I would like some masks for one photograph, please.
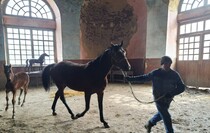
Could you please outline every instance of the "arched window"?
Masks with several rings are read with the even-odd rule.
[[[191,61],[206,60],[210,60],[210,0],[182,0],[180,3],[178,18],[179,27],[178,42],[178,60],[181,61]]]
[[[181,8],[181,12],[190,10],[204,6],[204,2],[206,1],[203,0],[184,0],[182,3]]]
[[[36,58],[37,59],[41,54],[46,53],[51,56],[45,58],[45,64],[53,63],[55,59],[55,30],[56,26],[53,13],[50,7],[46,1],[42,0],[8,0],[4,9],[3,22],[5,31],[6,43],[6,52],[8,63],[15,65],[26,65],[26,59]]]

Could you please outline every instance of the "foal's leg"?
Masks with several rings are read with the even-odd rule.
[[[66,107],[68,111],[71,115],[72,120],[73,119],[77,119],[76,118],[71,110],[67,104],[65,99],[63,90],[58,92],[60,93],[60,98],[63,103]]]
[[[9,103],[8,104],[9,98],[8,96],[9,92],[6,92],[6,106],[5,111],[9,110],[8,109]]]
[[[18,105],[20,105],[21,96],[23,91],[23,89],[21,87],[19,96],[18,101]]]
[[[91,94],[85,92],[85,104],[86,106],[84,111],[83,112],[76,115],[77,118],[84,116],[87,111],[89,110],[90,106],[90,104]]]
[[[21,107],[24,105],[27,93],[28,89],[28,87],[24,87],[24,96],[23,101],[21,105]]]
[[[109,128],[109,127],[108,123],[104,120],[103,111],[103,99],[104,93],[103,92],[99,92],[98,94],[97,92],[98,99],[98,103],[100,114],[100,120],[104,125],[105,128]]]
[[[13,97],[12,101],[13,107],[13,113],[12,117],[14,120],[15,116],[15,107],[16,99],[15,101],[16,95],[16,91],[13,91]]]

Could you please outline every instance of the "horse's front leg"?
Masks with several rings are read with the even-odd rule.
[[[9,110],[8,109],[9,103],[8,104],[9,98],[8,96],[9,92],[6,92],[6,106],[5,111]]]
[[[28,72],[30,73],[32,71],[32,67],[33,63],[31,62],[29,63]]]
[[[12,119],[16,118],[15,117],[15,107],[16,99],[15,101],[16,95],[16,91],[14,91],[13,94],[12,105],[13,103],[13,112]]]
[[[109,128],[109,127],[108,123],[104,120],[103,111],[103,100],[104,92],[99,92],[101,93],[97,93],[98,99],[98,103],[100,115],[100,120],[104,125],[105,128]]]
[[[43,68],[43,63],[44,62],[40,63],[40,67],[39,70],[42,70]]]
[[[91,94],[85,92],[85,109],[82,113],[78,113],[76,116],[76,118],[83,117],[88,110],[89,110],[90,106],[90,104]]]

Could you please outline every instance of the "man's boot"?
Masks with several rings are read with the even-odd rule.
[[[154,126],[149,120],[148,123],[144,126],[147,131],[147,133],[150,133],[151,132],[151,128]]]

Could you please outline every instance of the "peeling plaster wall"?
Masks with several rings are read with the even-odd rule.
[[[127,55],[129,58],[130,59],[145,59],[146,49],[146,42],[147,24],[147,10],[145,1],[135,0],[128,0],[128,2],[133,8],[133,14],[136,16],[137,20],[136,19],[137,28],[136,32],[133,34],[131,40],[130,38],[129,44],[127,48]]]
[[[81,59],[89,59],[94,58],[100,54],[108,47],[109,47],[111,42],[116,43],[120,43],[123,39],[124,43],[124,47],[127,47],[132,37],[137,30],[137,19],[133,12],[133,7],[128,4],[127,0],[92,0],[90,1],[84,1],[81,10],[80,24],[81,34],[80,40],[81,40],[80,46],[81,50]]]
[[[3,34],[4,36],[3,31],[2,21],[0,21],[0,61],[3,61],[5,59],[4,50],[4,37]],[[2,5],[0,5],[0,20],[2,20]]]
[[[2,25],[2,21],[0,21],[0,90],[4,90],[5,88],[4,89],[5,85],[6,79],[4,75],[3,65],[5,62],[5,56],[4,52],[5,54],[4,42],[3,29]],[[0,20],[2,20],[2,5],[0,5]]]
[[[78,59],[80,58],[80,26],[79,22],[80,18],[80,10],[83,0],[55,0],[55,2],[58,7],[60,11],[61,17],[62,36],[63,52],[63,60]]]
[[[167,32],[167,36],[166,51],[166,55],[170,56],[174,61],[174,62],[176,61],[177,45],[177,37],[178,25],[177,20],[178,10],[179,0],[171,0],[169,4],[168,19]]]
[[[165,55],[166,49],[166,42],[167,28],[167,24],[168,18],[167,20],[168,14],[168,5],[164,3],[160,0],[155,0],[154,5],[151,6],[153,7],[148,7],[147,26],[147,35],[146,58],[159,58]]]
[[[109,47],[111,42],[116,43],[120,43],[123,39],[124,46],[127,50],[127,56],[131,64],[133,70],[135,74],[143,74],[144,70],[144,63],[146,47],[146,40],[147,10],[145,1],[135,0],[90,0],[92,1],[85,0],[81,8],[80,27],[80,56],[82,60],[92,59],[96,57],[102,53],[107,47]]]

